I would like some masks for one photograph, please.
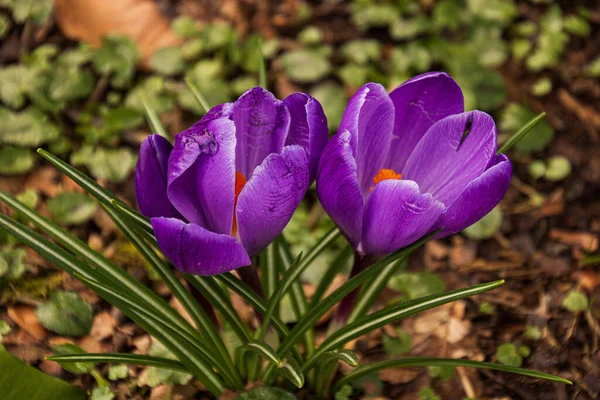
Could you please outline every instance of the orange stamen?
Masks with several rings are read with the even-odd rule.
[[[238,198],[246,183],[247,182],[245,177],[240,171],[236,171],[235,177],[234,200],[234,209],[232,229],[232,236],[236,236],[238,228],[237,225],[236,209]]]
[[[387,180],[401,180],[402,178],[402,174],[398,173],[397,173],[392,169],[380,169],[373,179],[374,184],[371,188],[372,191],[375,185],[376,185],[382,181]]]

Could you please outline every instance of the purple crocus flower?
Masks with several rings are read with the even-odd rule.
[[[389,94],[379,84],[369,83],[360,88],[350,101],[336,135],[330,140],[322,154],[317,177],[317,192],[323,207],[359,254],[384,255],[408,245],[426,234],[444,227],[437,237],[443,237],[462,230],[480,219],[499,203],[508,188],[512,170],[510,160],[503,154],[497,155],[497,132],[493,119],[486,113],[479,111],[464,112],[463,94],[454,80],[445,73],[431,72],[410,79]]]
[[[252,257],[261,252],[285,227],[315,176],[320,155],[327,141],[328,130],[326,118],[319,102],[304,93],[294,93],[281,102],[265,89],[258,87],[245,92],[236,102],[215,106],[196,124],[177,135],[173,146],[161,136],[151,135],[142,144],[135,173],[135,186],[139,210],[150,218],[160,248],[179,270],[190,274],[212,275],[249,265]]]

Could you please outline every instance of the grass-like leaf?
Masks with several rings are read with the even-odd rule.
[[[389,280],[402,266],[406,264],[406,259],[390,264],[383,269],[380,274],[373,279],[369,284],[363,287],[349,317],[347,322],[350,323],[367,313],[370,307],[377,299],[385,287]]]
[[[297,362],[293,358],[289,358],[284,361],[276,370],[280,374],[290,381],[298,388],[302,388],[305,382],[305,378],[301,368]]]
[[[59,362],[80,362],[103,363],[118,363],[138,365],[149,366],[181,372],[190,373],[190,371],[181,363],[175,360],[165,358],[125,353],[86,353],[82,354],[72,354],[49,356],[44,359]]]
[[[370,364],[359,367],[354,371],[337,381],[334,387],[334,391],[340,388],[344,385],[370,373],[389,368],[416,367],[442,366],[455,367],[467,367],[489,369],[518,374],[535,378],[566,384],[573,384],[569,380],[556,376],[536,371],[504,365],[486,362],[482,362],[458,359],[453,359],[426,357],[417,357],[415,358],[403,358],[383,361]]]
[[[265,359],[277,366],[281,366],[282,362],[281,360],[273,348],[267,344],[263,342],[253,340],[239,347],[237,351],[243,354],[244,352],[249,351],[257,354],[261,356]]]
[[[243,387],[242,381],[231,359],[223,342],[211,320],[191,294],[183,285],[179,280],[169,265],[167,265],[132,227],[121,217],[117,211],[105,206],[105,210],[128,240],[132,243],[147,261],[154,269],[162,280],[186,310],[198,328],[200,333],[208,343],[207,349],[222,362],[222,368],[228,379],[229,383],[238,387]]]
[[[528,132],[540,121],[546,116],[546,112],[542,112],[530,121],[516,133],[513,135],[498,149],[496,154],[505,153],[509,150],[515,145],[522,139],[523,139]]]
[[[338,351],[329,351],[324,354],[324,357],[326,357],[340,361],[345,363],[350,366],[354,367],[358,366],[359,360],[355,353],[350,350],[346,349],[342,349]]]
[[[117,211],[130,220],[139,227],[139,228],[153,236],[154,235],[153,228],[149,219],[141,214],[137,212],[123,203],[116,199],[111,199],[110,203]]]
[[[148,102],[146,98],[142,96],[142,103],[144,107],[148,123],[152,131],[167,139],[168,139],[168,135],[158,116],[156,112]]]
[[[382,268],[389,264],[407,256],[411,251],[420,246],[439,232],[436,231],[407,247],[399,250],[376,263],[355,276],[349,280],[311,309],[299,320],[286,339],[281,344],[278,349],[278,353],[280,357],[284,356],[308,329],[309,329],[326,313],[337,303],[363,283],[371,279],[381,272]],[[263,381],[268,384],[274,368],[269,367],[265,372]]]
[[[450,292],[425,297],[385,308],[384,309],[362,318],[341,328],[337,331],[331,334],[321,345],[317,350],[313,357],[304,364],[305,371],[316,365],[320,356],[329,351],[340,347],[344,344],[363,335],[388,324],[398,320],[441,305],[465,298],[491,290],[503,284],[504,280],[500,280]]]
[[[185,81],[186,83],[190,89],[200,105],[203,109],[206,114],[210,110],[210,106],[207,101],[191,78],[187,77],[186,76]]]
[[[259,54],[259,66],[258,64],[259,77],[258,81],[260,86],[266,89],[267,89],[267,81],[266,68],[266,64],[262,49],[262,42],[260,38],[258,38],[257,42],[257,46]]]
[[[329,266],[317,286],[311,299],[310,308],[319,303],[321,299],[331,285],[335,277],[347,264],[354,254],[351,246],[349,245],[343,248]]]
[[[262,289],[266,299],[269,299],[275,291],[278,283],[279,277],[277,266],[277,248],[278,243],[274,241],[261,253],[260,257],[261,283]]]

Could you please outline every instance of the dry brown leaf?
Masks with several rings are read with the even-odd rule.
[[[98,314],[94,317],[93,324],[91,329],[90,336],[98,340],[102,340],[107,338],[113,335],[117,322],[113,316],[107,311],[105,311]]]
[[[379,376],[382,381],[387,382],[393,384],[404,384],[409,382],[413,380],[417,377],[419,373],[419,369],[405,368],[393,368],[389,369],[379,370]]]
[[[568,231],[559,229],[552,229],[549,234],[550,239],[551,239],[575,248],[593,253],[598,249],[598,238],[594,234],[587,232]]]
[[[100,46],[103,37],[110,34],[119,34],[130,37],[138,46],[144,63],[158,48],[181,45],[181,40],[171,31],[167,21],[157,8],[157,2],[149,0],[55,0],[56,19],[63,33],[69,38],[87,42],[96,47]]]
[[[8,316],[22,329],[39,341],[43,341],[46,337],[48,332],[46,330],[39,322],[35,314],[35,311],[33,307],[25,306],[21,306],[17,307],[8,307]]]

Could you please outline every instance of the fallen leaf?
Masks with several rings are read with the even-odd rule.
[[[90,332],[90,336],[98,340],[102,340],[112,336],[114,330],[117,325],[117,321],[112,316],[109,312],[105,311],[98,314],[94,317],[93,324]]]
[[[180,45],[181,41],[170,29],[168,22],[158,9],[157,3],[151,0],[123,0],[117,1],[95,0],[55,0],[55,14],[59,27],[66,36],[72,39],[88,42],[95,47],[99,47],[104,36],[111,34],[120,34],[131,38],[136,43],[141,54],[144,65],[154,52],[160,48]]]
[[[558,229],[552,229],[549,234],[550,239],[567,245],[571,247],[575,247],[579,249],[593,253],[598,249],[598,238],[593,234],[588,232],[574,231],[569,231]]]
[[[389,369],[379,370],[379,376],[382,381],[387,382],[393,384],[404,384],[409,382],[413,380],[417,377],[419,373],[419,369],[405,368],[393,368]]]
[[[25,306],[21,306],[17,307],[8,307],[8,316],[21,328],[39,341],[43,341],[46,337],[48,332],[39,322],[36,316],[35,310],[33,307]]]

